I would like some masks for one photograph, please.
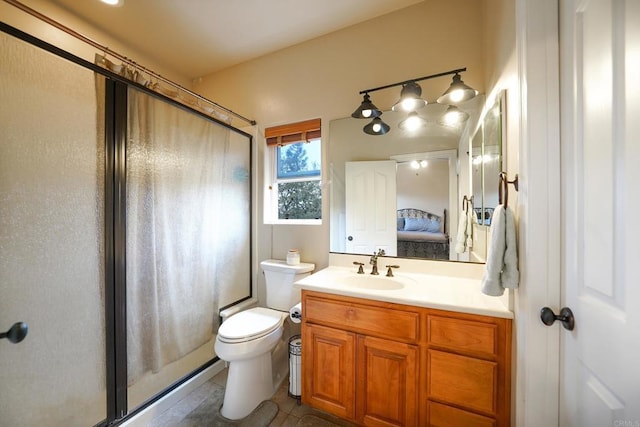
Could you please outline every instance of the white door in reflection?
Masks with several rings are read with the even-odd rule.
[[[380,249],[384,250],[386,255],[396,256],[397,252],[396,223],[396,161],[369,161],[349,162],[345,163],[346,232],[346,253],[372,254]]]

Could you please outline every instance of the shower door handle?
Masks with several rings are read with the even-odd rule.
[[[0,333],[0,339],[6,338],[11,342],[15,344],[21,342],[26,336],[28,331],[28,327],[26,323],[22,322],[17,322],[6,332]]]

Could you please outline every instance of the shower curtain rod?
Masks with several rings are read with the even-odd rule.
[[[192,96],[197,99],[212,105],[225,112],[252,125],[256,125],[256,121],[245,117],[180,85],[164,77],[126,57],[91,39],[27,6],[16,0],[3,0],[7,3],[40,20],[58,29],[99,50],[104,53],[124,62],[156,79]]]

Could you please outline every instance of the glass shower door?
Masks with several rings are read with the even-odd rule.
[[[95,76],[93,72],[0,32],[0,332],[4,332],[15,322],[26,322],[29,332],[23,341],[15,344],[6,339],[0,339],[0,424],[8,426],[94,426],[106,419],[106,407],[104,299],[104,112],[95,88],[104,86],[103,78]]]

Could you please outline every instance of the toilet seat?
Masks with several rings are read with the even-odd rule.
[[[262,337],[271,333],[280,327],[283,322],[285,313],[270,309],[261,307],[256,307],[239,313],[232,316],[226,321],[222,323],[218,331],[218,338],[221,342],[230,343],[239,343],[254,340]]]

